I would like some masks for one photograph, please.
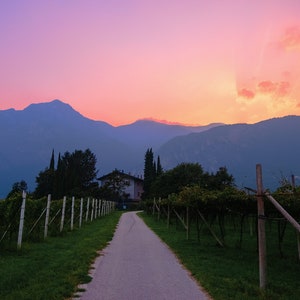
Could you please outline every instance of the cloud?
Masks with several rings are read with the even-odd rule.
[[[281,47],[288,51],[296,50],[300,50],[300,27],[293,26],[295,27],[291,27],[287,28],[282,37],[279,43]]]
[[[238,91],[238,96],[241,97],[248,99],[253,99],[255,95],[256,94],[252,91],[248,89],[244,88],[243,89]]]
[[[270,93],[274,92],[276,88],[275,83],[274,83],[270,81],[263,81],[259,83],[257,87],[258,91],[262,93]]]
[[[290,90],[290,83],[286,81],[279,82],[265,81],[261,81],[257,86],[257,91],[264,94],[271,94],[278,97],[283,97],[289,94]]]

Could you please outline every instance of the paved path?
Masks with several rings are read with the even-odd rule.
[[[145,224],[134,212],[123,213],[113,239],[107,248],[103,250],[103,255],[96,260],[95,269],[92,275],[93,279],[90,283],[85,286],[86,291],[80,295],[82,300],[172,300],[203,300],[209,298],[200,288],[178,261],[175,256],[167,247]]]

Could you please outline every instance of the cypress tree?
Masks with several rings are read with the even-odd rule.
[[[158,176],[162,174],[163,172],[163,171],[160,160],[160,156],[157,157],[156,172],[156,176]]]
[[[54,157],[54,150],[53,148],[51,158],[49,166],[49,170],[53,170],[54,172],[54,166],[55,162]]]
[[[154,170],[153,153],[152,148],[148,148],[145,155],[144,168],[144,189],[143,198],[145,199],[149,196],[150,192],[151,185],[153,181],[154,177]]]

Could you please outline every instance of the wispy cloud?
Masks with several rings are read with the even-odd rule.
[[[284,49],[288,51],[300,50],[300,27],[294,26],[295,27],[290,27],[286,29],[279,43],[280,46]]]
[[[255,93],[252,91],[248,89],[244,88],[238,91],[238,96],[241,97],[249,99],[253,99],[255,97]]]
[[[283,97],[289,94],[290,88],[290,83],[286,81],[278,82],[266,81],[262,81],[258,84],[257,89],[257,91],[261,93],[268,94],[272,94],[275,96],[279,97]]]
[[[266,81],[262,81],[257,84],[254,90],[251,90],[247,88],[243,88],[238,91],[238,97],[240,97],[248,99],[253,99],[256,95],[261,94],[268,94],[274,97],[283,97],[287,96],[290,92],[291,86],[289,82],[287,81],[275,82],[268,80],[264,80]]]

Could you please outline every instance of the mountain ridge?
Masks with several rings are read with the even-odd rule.
[[[194,133],[181,137],[176,137],[166,143],[159,149],[158,153],[161,157],[161,163],[168,168],[172,168],[178,163],[184,161],[188,158],[192,162],[199,162],[207,171],[214,172],[221,166],[226,166],[230,172],[238,179],[237,183],[241,188],[244,185],[255,185],[255,164],[261,163],[267,174],[265,179],[266,187],[273,188],[278,185],[282,177],[289,177],[292,173],[299,178],[300,172],[300,167],[297,156],[300,150],[300,142],[297,141],[296,137],[300,127],[300,117],[291,115],[280,118],[274,118],[253,124],[237,124],[220,126],[204,132],[201,134]]]
[[[36,176],[49,165],[52,148],[56,155],[69,151],[90,148],[98,160],[97,166],[100,174],[104,174],[116,168],[121,169],[140,176],[143,172],[144,155],[148,147],[152,148],[155,155],[159,155],[163,168],[168,169],[182,162],[198,162],[203,166],[204,170],[212,172],[225,165],[237,180],[237,185],[241,187],[245,184],[253,187],[255,180],[252,175],[256,163],[262,163],[270,175],[281,170],[285,174],[300,174],[295,153],[300,150],[296,136],[297,130],[300,126],[300,116],[288,116],[281,118],[273,118],[253,124],[242,123],[229,125],[217,123],[201,126],[190,126],[160,123],[152,120],[138,120],[130,124],[115,127],[105,122],[88,119],[67,104],[59,100],[54,100],[50,102],[30,105],[23,110],[10,109],[6,110],[0,110],[0,139],[3,145],[0,149],[0,198],[5,197],[10,190],[13,183],[19,181],[24,180],[28,183],[30,190],[34,190]],[[276,147],[276,151],[264,151],[268,147]]]
[[[135,174],[142,175],[144,155],[148,147],[158,148],[164,142],[178,134],[182,127],[175,127],[168,125],[160,124],[160,128],[165,128],[164,134],[158,134],[154,123],[144,122],[149,128],[146,134],[137,128],[135,122],[131,125],[115,127],[103,121],[95,121],[87,118],[75,110],[70,105],[58,100],[44,103],[31,104],[22,110],[11,109],[7,110],[0,110],[0,139],[5,147],[0,147],[0,198],[4,198],[11,188],[13,183],[24,180],[28,183],[30,190],[34,190],[35,184],[35,177],[48,166],[51,153],[53,148],[56,154],[63,154],[67,151],[71,152],[78,149],[90,148],[98,160],[97,167],[102,174],[110,171],[115,168],[127,170]]]

